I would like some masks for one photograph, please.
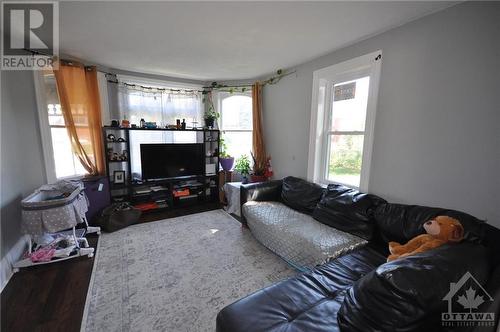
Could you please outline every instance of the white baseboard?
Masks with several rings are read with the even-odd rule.
[[[0,292],[2,291],[12,276],[13,272],[12,265],[17,261],[18,261],[23,254],[27,247],[29,239],[29,236],[25,235],[19,239],[16,243],[2,259],[0,266]]]

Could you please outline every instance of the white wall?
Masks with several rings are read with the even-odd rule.
[[[1,220],[0,229],[1,237],[0,256],[2,264],[0,271],[0,289],[2,288],[10,272],[9,261],[19,258],[11,256],[15,253],[8,254],[10,250],[18,243],[21,237],[20,229],[21,219],[21,212],[20,201],[38,187],[46,182],[39,128],[36,101],[32,71],[2,71],[1,76],[1,206]],[[22,253],[22,248],[15,248],[16,253]]]
[[[377,50],[382,48],[383,56],[369,191],[394,202],[439,206],[465,211],[500,227],[500,65],[500,3],[471,2],[461,4],[402,26],[299,66],[296,74],[282,80],[279,84],[264,87],[264,120],[266,147],[272,158],[276,178],[292,175],[306,178],[307,166],[310,112],[313,71]]]

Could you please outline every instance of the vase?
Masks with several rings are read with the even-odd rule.
[[[250,178],[250,182],[252,183],[263,182],[267,181],[267,177],[264,175],[251,175]]]
[[[242,184],[247,184],[248,183],[248,179],[246,175],[244,175],[242,179]]]
[[[205,120],[205,126],[209,128],[213,128],[214,126],[215,119],[213,118],[207,118],[203,119]]]
[[[234,157],[220,157],[219,161],[221,166],[224,171],[229,171],[232,169],[234,162]]]

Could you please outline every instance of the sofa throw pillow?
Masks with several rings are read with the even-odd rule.
[[[466,242],[460,244],[443,246],[426,252],[393,261],[382,265],[359,280],[349,289],[338,313],[338,321],[342,331],[421,331],[426,327],[433,331],[440,326],[441,313],[446,312],[448,302],[444,301],[445,297],[452,296],[454,305],[460,306],[456,302],[457,297],[464,294],[473,281],[468,275],[468,271],[482,286],[486,284],[490,267],[486,252],[486,248],[481,245]],[[460,284],[466,278],[464,286],[454,290],[450,288],[450,283]],[[478,286],[474,284],[473,288],[479,291]]]
[[[284,203],[288,206],[299,211],[304,212],[309,214],[313,211],[320,199],[324,190],[325,189],[318,185],[299,178],[289,176],[283,179],[281,197]]]
[[[468,214],[458,211],[440,208],[422,206],[387,203],[388,204],[381,204],[375,209],[374,214],[375,220],[380,232],[381,239],[385,242],[394,241],[405,243],[416,236],[424,233],[423,224],[427,221],[441,215],[448,216],[459,220],[464,228],[464,239],[471,242],[480,243],[485,236],[485,223],[482,221]]]
[[[321,199],[313,213],[313,217],[319,222],[360,237],[369,241],[373,236],[375,221],[374,223],[373,213],[376,207],[386,201],[381,198],[374,195],[362,193],[354,189],[342,185],[334,184],[330,184],[325,191]]]

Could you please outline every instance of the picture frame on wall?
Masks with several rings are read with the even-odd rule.
[[[113,171],[113,180],[114,184],[124,184],[125,182],[125,171],[123,170]]]

